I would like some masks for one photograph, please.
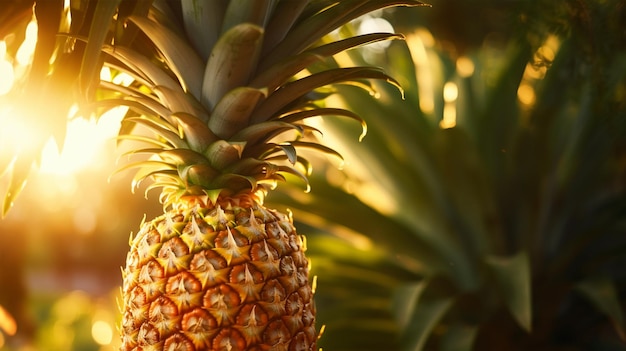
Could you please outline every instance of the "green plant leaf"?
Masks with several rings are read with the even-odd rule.
[[[123,63],[127,68],[121,68],[122,71],[130,75],[142,77],[147,83],[148,87],[159,86],[166,87],[183,92],[183,90],[179,83],[169,75],[167,73],[163,68],[158,66],[147,57],[130,48],[122,46],[107,46],[109,45],[103,47],[103,51]]]
[[[218,139],[203,121],[196,117],[196,116],[184,113],[176,113],[172,114],[172,118],[177,122],[178,126],[182,129],[184,138],[187,140],[191,148],[195,151],[204,152],[210,144]]]
[[[613,324],[616,331],[622,340],[626,341],[626,326],[624,322],[624,317],[622,313],[623,307],[618,294],[615,284],[610,278],[604,277],[591,277],[580,282],[575,286],[575,290],[582,294],[586,298],[601,312],[609,318]]]
[[[260,66],[262,70],[274,64],[283,58],[300,53],[325,35],[342,25],[359,16],[380,9],[392,6],[422,6],[426,5],[418,1],[391,1],[385,0],[363,1],[350,0],[338,2],[327,7],[297,24],[274,49],[270,51],[263,61]]]
[[[300,133],[304,130],[296,124],[279,121],[269,121],[251,125],[241,130],[230,139],[233,140],[244,141],[250,145],[255,145],[261,142],[266,142],[270,140],[274,137],[288,131],[296,131]]]
[[[394,297],[394,306],[393,311],[403,330],[402,341],[403,351],[419,351],[423,350],[427,340],[435,327],[442,319],[453,304],[455,298],[446,296],[444,294],[426,297],[426,291],[429,287],[431,280],[424,280],[417,283],[404,286],[398,289]]]
[[[282,40],[292,27],[308,3],[310,2],[306,0],[298,0],[296,1],[278,1],[266,26],[266,33],[263,45],[262,56],[263,56],[278,43]]]
[[[200,98],[202,89],[202,79],[204,70],[204,66],[203,62],[196,52],[188,44],[187,40],[179,36],[167,27],[147,18],[138,16],[132,16],[128,18],[141,29],[153,42],[166,59],[169,67],[177,77],[182,87],[198,99]]]
[[[173,113],[177,113],[181,112],[193,115],[199,119],[204,121],[208,121],[209,117],[207,112],[199,105],[192,96],[179,90],[173,90],[167,87],[158,87],[154,87],[153,92],[158,96],[160,101]]]
[[[2,219],[5,216],[13,205],[16,198],[24,188],[33,162],[32,158],[26,157],[18,157],[14,162],[12,169],[11,176],[6,193],[4,197],[2,209]]]
[[[225,11],[228,4],[227,1],[221,0],[204,1],[202,0],[181,0],[181,4],[184,24],[188,37],[205,63],[206,62],[213,47],[217,41],[219,36]]]
[[[209,119],[208,125],[211,131],[219,137],[226,139],[230,138],[237,132],[249,125],[249,119],[258,101],[262,100],[266,95],[266,91],[249,87],[239,87],[227,92],[218,102],[214,110]]]
[[[527,253],[523,251],[511,257],[486,256],[485,261],[490,269],[506,305],[519,325],[529,333],[532,328],[531,268],[529,259]]]
[[[80,81],[80,87],[82,92],[86,92],[88,97],[92,91],[92,85],[97,82],[97,77],[101,64],[100,59],[101,49],[109,32],[109,28],[114,14],[122,0],[98,0],[89,31],[89,37],[85,50],[81,66]]]
[[[234,89],[247,85],[252,74],[256,68],[264,33],[262,27],[248,23],[242,23],[230,29],[222,35],[214,47],[200,77],[203,81],[201,90],[202,94],[199,100],[208,110],[212,110],[220,103],[221,99]]]
[[[448,326],[448,327],[441,339],[441,351],[469,351],[473,350],[474,342],[478,332],[478,327],[459,323]]]
[[[250,120],[254,123],[269,120],[285,106],[314,90],[332,84],[356,82],[359,80],[368,80],[373,79],[386,81],[400,88],[398,83],[392,78],[387,75],[380,69],[372,67],[352,67],[348,68],[339,68],[322,71],[286,84],[275,92],[270,94],[268,98],[262,102],[252,115]]]
[[[428,283],[427,279],[413,284],[405,285],[397,290],[394,296],[394,304],[393,309],[394,315],[401,329],[406,329],[411,321],[412,314],[415,309],[420,296],[421,296]]]
[[[221,33],[225,33],[232,28],[240,24],[245,23],[252,24],[260,27],[264,27],[267,20],[268,15],[271,11],[272,4],[275,1],[269,0],[230,0],[226,9],[223,19],[222,29]]]

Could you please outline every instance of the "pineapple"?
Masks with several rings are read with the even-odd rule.
[[[131,242],[123,275],[122,350],[316,350],[315,306],[304,237],[297,234],[290,216],[263,206],[264,196],[279,182],[292,175],[306,182],[310,164],[296,151],[304,147],[334,155],[336,151],[302,137],[319,131],[304,122],[314,116],[344,116],[365,123],[351,111],[324,106],[320,101],[331,92],[327,87],[339,83],[355,84],[370,89],[368,79],[381,79],[398,84],[377,67],[334,67],[320,64],[328,57],[356,46],[401,37],[391,33],[376,33],[328,41],[326,34],[356,17],[384,7],[424,5],[417,1],[205,1],[183,1],[179,3],[157,2],[149,9],[138,4],[131,16],[116,15],[126,29],[114,46],[105,46],[106,64],[114,72],[123,72],[135,79],[130,85],[101,81],[102,106],[129,105],[119,137],[148,145],[128,152],[129,157],[149,155],[121,169],[138,169],[133,181],[134,188],[148,178],[152,181],[146,191],[159,188],[165,214],[143,223]]]

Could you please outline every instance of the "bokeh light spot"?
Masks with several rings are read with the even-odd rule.
[[[536,95],[533,87],[529,84],[522,83],[519,87],[517,93],[518,98],[521,103],[527,106],[531,106],[535,103],[536,97]]]
[[[103,346],[111,344],[113,337],[113,329],[110,324],[105,321],[98,320],[93,323],[91,330],[92,337],[96,343]]]
[[[444,101],[447,102],[454,102],[458,97],[458,89],[457,85],[453,82],[447,82],[444,86],[443,93]]]
[[[373,33],[394,33],[394,28],[386,19],[378,17],[365,17],[358,27],[358,35]],[[376,52],[381,52],[385,50],[391,43],[390,41],[380,41],[382,42],[373,43],[366,46],[364,50],[370,50]]]
[[[460,77],[465,78],[469,77],[474,73],[475,67],[473,61],[469,58],[465,56],[462,56],[457,59],[456,64],[457,73],[458,73]]]
[[[11,335],[15,335],[15,334],[17,330],[17,325],[15,320],[8,311],[6,311],[1,305],[0,308],[0,330],[5,332],[6,334]]]

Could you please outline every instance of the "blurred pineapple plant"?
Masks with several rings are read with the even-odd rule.
[[[275,192],[267,199],[293,208],[296,218],[333,235],[309,236],[309,255],[316,263],[313,271],[335,289],[318,289],[317,297],[334,308],[319,312],[319,319],[328,320],[326,334],[329,344],[340,350],[380,349],[374,338],[356,348],[348,342],[374,335],[396,341],[385,349],[416,350],[626,350],[624,315],[626,247],[626,194],[624,164],[626,132],[626,48],[619,24],[625,8],[616,1],[603,4],[542,1],[516,4],[507,17],[516,19],[505,46],[486,45],[456,57],[425,29],[415,28],[415,22],[405,21],[406,42],[394,42],[381,54],[367,57],[382,66],[405,87],[405,101],[400,101],[395,90],[377,84],[378,99],[350,87],[339,87],[337,95],[349,109],[368,118],[369,134],[362,143],[352,142],[348,136],[354,134],[354,127],[338,119],[324,121],[325,140],[336,140],[336,149],[346,156],[345,171],[316,172],[310,180],[316,192],[303,196],[288,188]],[[337,63],[361,65],[367,62],[360,50],[336,56]],[[410,11],[394,18],[401,25],[400,17],[412,18]],[[605,23],[602,29],[591,24]]]
[[[350,20],[375,10],[392,6],[423,6],[417,1],[221,1],[139,2],[123,9],[112,2],[100,1],[95,18],[112,18],[106,13],[117,12],[114,33],[91,32],[101,37],[114,36],[113,45],[104,45],[105,64],[114,74],[125,74],[133,78],[133,83],[123,85],[102,80],[94,108],[129,106],[120,131],[120,140],[132,145],[126,155],[132,160],[120,170],[137,169],[133,187],[150,178],[146,191],[159,188],[165,214],[143,222],[137,234],[132,236],[123,279],[122,350],[315,350],[319,334],[315,327],[314,282],[309,279],[309,261],[305,255],[306,241],[296,232],[290,215],[266,208],[262,203],[267,192],[290,175],[307,184],[310,163],[298,150],[307,149],[338,156],[337,152],[306,136],[320,131],[304,122],[315,116],[339,116],[365,123],[350,110],[327,107],[323,103],[329,85],[352,84],[368,89],[371,79],[398,84],[381,70],[370,65],[342,67],[308,72],[307,67],[349,49],[378,41],[401,38],[394,33],[372,33],[326,42],[321,38]]]

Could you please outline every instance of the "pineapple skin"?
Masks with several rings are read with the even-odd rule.
[[[217,200],[217,204],[209,205],[195,199],[179,201],[161,216],[142,224],[138,234],[132,239],[123,276],[122,351],[139,350],[229,350],[315,350],[318,336],[315,329],[315,308],[312,288],[309,282],[309,262],[304,253],[306,249],[303,237],[297,234],[290,217],[277,211],[265,208],[259,197],[252,194]]]

